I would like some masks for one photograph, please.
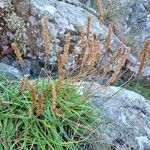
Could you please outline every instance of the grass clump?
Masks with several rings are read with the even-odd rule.
[[[0,149],[7,149],[11,150],[18,149],[35,149],[39,150],[52,149],[50,150],[76,149],[77,146],[82,145],[88,140],[88,136],[93,130],[92,125],[96,117],[96,113],[94,108],[92,108],[78,92],[76,87],[67,83],[63,84],[57,93],[56,105],[57,109],[57,115],[54,114],[52,108],[52,86],[50,80],[46,78],[47,79],[38,79],[33,81],[36,91],[35,104],[33,104],[30,86],[28,86],[20,93],[20,81],[13,81],[0,83],[0,139]],[[41,106],[42,112],[37,115],[37,111],[39,103],[39,94],[36,93],[41,93],[42,101]],[[54,84],[58,83],[54,80]]]

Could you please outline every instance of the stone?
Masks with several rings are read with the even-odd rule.
[[[22,68],[19,62],[19,61],[12,62],[14,63],[11,65],[21,71],[23,75],[27,75],[30,76],[31,64],[31,62],[29,60],[25,59],[24,59]]]
[[[141,75],[143,79],[148,80],[150,81],[150,65],[146,66],[145,66],[142,72],[142,75]]]
[[[149,18],[150,10],[150,4],[149,0],[129,0],[128,2],[126,1],[119,0],[118,3],[121,3],[122,7],[120,7],[118,11],[121,12],[119,17],[118,19],[116,18],[114,23],[116,23],[117,22],[119,27],[120,27],[121,32],[123,32],[123,33],[126,38],[127,45],[128,44],[132,45],[133,50],[134,48],[135,53],[142,47],[145,40],[149,38],[150,38],[150,24]],[[130,28],[130,31],[128,31],[128,28]],[[125,19],[128,18],[128,20]],[[121,9],[124,8],[126,9]],[[114,1],[116,0],[112,0]],[[122,23],[123,21],[123,25]]]
[[[49,22],[49,29],[51,40],[51,45],[50,49],[51,51],[51,55],[48,59],[48,65],[57,65],[56,51],[59,49],[63,50],[65,36],[69,31],[73,37],[71,45],[71,49],[73,49],[77,43],[77,41],[79,38],[79,27],[83,27],[86,28],[86,17],[91,15],[91,31],[97,35],[101,43],[100,49],[103,53],[104,49],[103,44],[108,34],[108,27],[101,23],[100,24],[96,11],[84,5],[91,1],[84,1],[80,0],[85,4],[81,4],[78,0],[68,0],[62,1],[54,0],[48,1],[50,0],[29,0],[31,1],[25,0],[20,0],[16,3],[13,4],[11,0],[7,2],[7,6],[2,0],[3,14],[7,14],[8,4],[12,3],[12,7],[15,5],[15,15],[18,20],[23,20],[24,28],[23,32],[18,32],[24,34],[18,39],[22,41],[19,46],[20,51],[23,52],[25,57],[27,56],[27,52],[30,51],[31,54],[37,58],[40,62],[44,63],[44,57],[43,30],[43,20],[44,16],[48,16]],[[131,18],[133,18],[131,22],[137,23],[139,17],[136,14],[138,12],[134,7],[135,11],[135,17],[132,15],[130,18],[129,15],[133,13],[133,7],[128,7],[129,5],[134,6],[135,2],[129,3],[132,1],[130,0],[126,1],[118,1],[118,5],[129,9],[122,9],[127,11],[123,12],[122,19],[124,23],[123,24],[127,24],[125,17],[129,22]],[[135,7],[139,7],[141,18],[148,23],[147,25],[147,29],[149,29],[149,23],[145,19],[145,13],[148,9],[149,3],[141,3],[141,5],[137,5],[140,3],[137,3]],[[113,53],[118,47],[118,46],[123,45],[126,49],[127,46],[123,44],[115,34],[113,34],[110,51]],[[15,40],[14,32],[7,28],[10,26],[3,22],[7,25],[1,27],[4,29],[4,33],[0,33],[0,40],[3,40],[4,35],[7,35],[8,39]],[[140,31],[137,36],[133,37],[143,41],[148,34],[150,30],[146,30],[145,26],[142,25],[139,29]],[[70,61],[67,69],[73,69],[75,60],[74,61],[75,56],[74,53],[70,53],[69,58]],[[126,34],[133,32],[132,26],[127,25],[127,27],[125,30]],[[131,67],[132,61],[129,56],[127,66]],[[6,46],[8,43],[3,41],[2,47]],[[136,65],[133,69],[133,70],[137,69],[138,65]],[[20,48],[21,43],[22,43],[22,48]],[[143,32],[144,29],[147,32]],[[142,35],[142,37],[138,36],[138,35]],[[7,8],[5,11],[5,6]]]
[[[0,8],[3,9],[9,7],[9,5],[11,1],[12,0],[5,1],[1,0],[0,3]]]
[[[24,59],[23,66],[21,67],[18,61],[13,62],[12,65],[14,67],[18,69],[22,74],[23,75],[27,75],[31,78],[33,78],[38,77],[40,73],[42,68],[37,60]]]
[[[3,64],[5,63],[0,63],[0,81],[2,81],[6,79],[9,80],[20,79],[22,77],[22,73],[16,68],[13,67],[9,65]]]
[[[106,7],[106,9],[111,9],[105,19],[107,19],[104,21],[109,22],[109,21],[113,22],[116,27],[116,30],[118,30],[114,33],[119,37],[124,36],[126,40],[125,40],[128,45],[132,45],[132,47],[136,53],[143,45],[144,40],[150,38],[150,22],[149,18],[150,12],[150,1],[148,0],[105,0],[107,1],[103,1],[104,8]],[[83,1],[81,0],[82,3],[88,6],[87,1]],[[89,0],[91,4],[93,1],[93,0]],[[107,10],[104,9],[104,13],[105,15],[105,10],[107,13]],[[110,3],[110,6],[107,5]],[[114,12],[114,16],[113,14]]]
[[[132,150],[130,149],[139,150],[144,150],[150,146],[150,101],[139,94],[135,93],[135,92],[124,89],[125,88],[111,86],[109,87],[104,87],[96,83],[93,83],[85,82],[81,84],[78,85],[82,85],[79,90],[82,91],[89,89],[90,92],[93,96],[92,100],[90,100],[91,104],[97,107],[100,112],[101,123],[100,124],[100,136],[98,140],[102,141],[108,144],[115,146],[117,150],[126,149]]]
[[[15,3],[16,11],[15,10],[16,15],[17,15],[24,20],[25,25],[26,29],[25,28],[24,38],[26,39],[22,39],[26,45],[26,49],[25,51],[30,50],[28,48],[32,49],[31,50],[37,52],[34,54],[38,55],[39,52],[43,50],[43,36],[42,38],[43,32],[43,26],[42,28],[43,20],[44,16],[48,16],[49,20],[49,28],[50,34],[52,41],[52,45],[51,45],[53,53],[56,52],[55,45],[56,45],[55,40],[57,41],[60,37],[68,32],[75,32],[73,33],[79,36],[79,34],[76,30],[80,27],[84,27],[85,30],[86,26],[86,18],[87,16],[91,16],[92,20],[91,21],[91,31],[97,35],[101,35],[105,39],[107,35],[108,29],[105,25],[101,24],[100,24],[95,11],[89,8],[82,4],[78,1],[66,0],[68,1],[63,1],[51,0],[53,1],[45,0],[42,1],[38,0],[31,0],[29,4],[28,0],[21,1],[23,0],[21,0],[17,3]],[[112,47],[112,51],[115,51],[116,47],[121,43],[118,38],[114,35],[113,36]],[[11,35],[11,40],[15,40],[12,36],[11,31],[7,29],[7,36]],[[29,11],[29,5],[30,7],[30,14]],[[63,40],[62,37],[61,40]]]
[[[22,41],[19,45],[19,50],[22,52],[25,58],[29,55],[29,53],[41,62],[44,63],[44,59],[45,55],[44,55],[43,32],[43,20],[44,16],[48,16],[49,22],[49,29],[51,40],[51,48],[50,46],[51,55],[48,59],[48,65],[57,65],[56,51],[59,49],[63,49],[65,37],[68,32],[70,32],[72,36],[72,41],[71,43],[72,49],[75,47],[79,38],[79,28],[82,27],[86,30],[86,22],[87,16],[91,16],[91,31],[96,35],[102,37],[101,42],[103,43],[107,36],[108,32],[108,28],[104,24],[100,24],[97,16],[95,11],[86,6],[82,4],[77,0],[76,1],[72,0],[61,1],[53,0],[52,1],[46,0],[40,1],[42,0],[31,0],[30,2],[27,0],[21,0],[16,3],[14,1],[11,6],[15,5],[15,10],[12,15],[17,17],[17,25],[21,19],[24,28],[23,32],[18,32],[24,34],[20,37],[24,39],[18,39]],[[5,32],[1,34],[0,39],[3,41],[4,34],[10,39],[10,42],[16,40],[14,35],[15,31],[11,31],[10,25],[15,23],[13,19],[13,23],[8,24],[7,24],[11,20],[5,22],[7,25],[3,26],[4,31]],[[113,36],[111,50],[113,53],[121,42],[114,34]],[[75,57],[73,53],[70,53],[69,58],[70,62],[67,68],[72,70],[74,65],[75,60],[74,59]],[[4,41],[2,47],[4,47],[9,43]],[[8,12],[3,9],[4,14],[7,13],[11,16]],[[23,43],[22,47],[20,47],[21,43]],[[14,62],[11,63],[15,66]]]

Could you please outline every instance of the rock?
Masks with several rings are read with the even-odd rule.
[[[134,74],[136,74],[137,71],[140,65],[140,64],[137,59],[136,57],[131,54],[130,54],[128,58],[128,60],[126,68],[127,68]],[[141,73],[140,77],[143,81],[143,79],[149,81],[150,81],[150,63],[149,62],[147,63],[146,64],[144,68]]]
[[[113,20],[111,21],[115,23],[113,24],[117,24],[120,30],[120,32],[116,35],[119,36],[121,35],[118,35],[123,33],[123,34],[126,38],[126,43],[130,45],[131,45],[135,52],[136,55],[137,50],[138,50],[142,47],[145,40],[149,38],[150,38],[150,17],[150,1],[148,0],[125,0],[127,1],[119,0],[113,0],[112,3],[115,2],[119,6],[117,11],[118,11],[119,16],[115,18],[115,15]],[[115,7],[113,7],[114,9],[115,12]]]
[[[44,16],[48,16],[49,20],[49,29],[52,43],[51,46],[51,57],[53,57],[49,59],[50,63],[55,64],[56,62],[56,50],[61,47],[62,49],[63,45],[60,46],[60,43],[64,43],[65,34],[70,31],[72,36],[77,36],[73,39],[78,39],[79,35],[79,30],[78,32],[79,27],[83,27],[86,28],[86,18],[87,16],[91,16],[92,20],[91,21],[91,31],[97,35],[100,35],[105,39],[107,35],[108,29],[105,25],[102,24],[100,25],[95,11],[86,6],[82,4],[77,0],[76,1],[72,0],[61,1],[55,0],[50,1],[48,0],[42,0],[44,1],[36,0],[31,0],[29,4],[29,0],[20,0],[20,1],[16,3],[12,3],[12,8],[14,4],[15,6],[15,12],[16,14],[9,15],[11,16],[15,16],[17,24],[21,24],[20,26],[23,26],[22,36],[21,43],[24,41],[22,48],[19,49],[24,52],[29,51],[33,52],[33,53],[41,59],[39,55],[43,49],[43,36],[42,38],[43,33],[43,29],[42,25]],[[13,17],[10,18],[4,23],[8,25],[3,26],[4,29],[7,28],[7,33],[4,33],[9,36],[10,40],[15,40],[15,35],[14,38],[11,29],[11,25],[14,24],[14,20],[12,21],[11,21]],[[113,38],[111,50],[114,51],[121,42],[119,40],[114,34]],[[17,32],[21,29],[17,30],[17,29],[13,33]],[[22,19],[24,22],[22,23]],[[75,40],[74,43],[76,42]]]
[[[0,80],[8,79],[6,80],[20,79],[22,77],[22,73],[17,69],[9,65],[8,65],[1,63],[0,64]]]
[[[23,75],[29,75],[30,77],[31,63],[29,60],[24,59],[22,68],[18,61],[13,62],[12,66],[16,68],[21,71]]]
[[[147,66],[146,65],[142,72],[142,75],[141,75],[143,79],[148,80],[150,81],[150,65]]]
[[[150,1],[148,0],[105,0],[107,1],[103,1],[104,9],[104,15],[106,20],[104,21],[109,22],[113,22],[115,27],[116,35],[121,38],[124,37],[127,44],[131,46],[134,50],[136,55],[137,50],[138,50],[142,47],[144,40],[150,38]],[[83,3],[88,6],[88,5],[93,3],[93,0],[79,0]],[[107,15],[108,16],[105,16],[105,12]]]
[[[37,60],[24,59],[24,62],[22,68],[20,65],[18,61],[13,62],[12,65],[14,67],[21,71],[22,75],[27,75],[31,78],[33,78],[38,77],[40,73],[42,68]],[[47,73],[48,75],[48,70]]]
[[[16,3],[17,2],[11,0],[7,3],[4,1],[1,2],[2,11],[2,15],[0,19],[6,17],[6,20],[2,19],[4,24],[2,25],[3,31],[0,35],[0,41],[3,41],[5,35],[7,36],[6,41],[10,40],[11,41],[15,41],[17,37],[17,40],[20,51],[24,54],[25,58],[29,53],[37,59],[42,63],[44,63],[44,58],[43,29],[43,20],[44,16],[48,16],[49,22],[49,28],[51,40],[51,55],[48,59],[48,65],[51,66],[51,65],[56,66],[57,62],[56,51],[59,49],[63,49],[65,36],[69,31],[72,37],[71,46],[71,50],[75,47],[79,38],[79,27],[83,27],[86,28],[86,17],[91,15],[91,31],[100,37],[101,46],[100,49],[103,53],[104,49],[103,45],[108,33],[108,28],[104,24],[100,24],[97,15],[96,11],[84,5],[90,2],[89,0],[80,0],[83,4],[82,4],[77,0],[64,0],[66,1],[58,0],[35,0],[20,0]],[[113,52],[121,45],[126,48],[126,45],[123,44],[115,34],[113,34],[110,51]],[[69,56],[69,61],[67,69],[74,69],[76,65],[75,58],[75,54],[71,52]],[[150,6],[144,3],[143,6],[140,6],[143,12]],[[128,2],[124,1],[119,1],[122,7],[126,4],[130,4],[128,0]],[[132,61],[129,57],[128,66],[131,67]],[[4,41],[2,47],[6,46],[8,43]],[[126,12],[123,17],[132,11]],[[14,24],[17,24],[17,28],[14,29]],[[137,69],[138,65],[137,67],[132,68],[133,70]],[[12,10],[8,11],[10,9],[10,5]],[[14,12],[11,14],[9,13]]]
[[[99,140],[101,140],[108,144],[115,145],[116,149],[120,150],[124,148],[127,149],[139,150],[143,150],[149,147],[150,143],[150,101],[146,99],[142,96],[132,91],[127,90],[123,88],[111,86],[106,88],[96,83],[83,83],[83,87],[86,87],[87,90],[90,86],[90,91],[94,96],[92,99],[92,105],[96,106],[100,111],[101,112],[100,116],[102,119],[100,127],[101,134]]]
[[[8,2],[4,1],[0,1],[0,8],[2,9],[8,7],[9,7],[9,5],[11,1],[11,0],[6,1]]]

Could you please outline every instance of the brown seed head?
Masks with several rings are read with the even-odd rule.
[[[47,60],[47,58],[50,53],[50,41],[49,30],[48,25],[49,21],[48,23],[48,18],[46,15],[44,18],[43,31],[44,45],[44,50],[46,58]]]
[[[20,51],[17,47],[15,43],[12,43],[11,46],[14,51],[14,52],[16,55],[16,56],[18,59],[21,66],[22,68],[23,64],[23,59],[22,59]]]
[[[20,94],[22,94],[23,90],[27,89],[29,85],[28,79],[28,75],[24,75],[23,79],[20,81]]]
[[[37,106],[36,115],[39,116],[42,114],[43,110],[43,97],[42,93],[39,93],[38,96],[38,101]]]
[[[107,53],[108,53],[108,51],[110,48],[113,34],[113,25],[111,24],[110,23],[109,28],[108,35],[105,41],[104,46]]]
[[[33,81],[32,83],[31,81],[30,86],[30,95],[31,93],[32,106],[35,106],[36,100],[36,89]]]
[[[88,66],[89,70],[93,69],[95,64],[97,60],[97,58],[99,54],[99,39],[97,38],[94,40],[93,38],[93,45],[90,53],[89,60],[89,68]]]
[[[131,50],[132,49],[128,48],[127,49],[123,54],[118,60],[118,64],[116,64],[114,72],[111,77],[106,83],[105,86],[108,86],[114,82],[117,78],[119,74],[127,59],[129,54],[130,54]]]
[[[63,64],[63,60],[62,55],[60,51],[57,52],[57,57],[58,71],[58,82],[56,88],[57,86],[57,92],[59,89],[62,85],[64,77],[64,73]]]
[[[57,115],[56,101],[57,97],[57,90],[55,84],[54,85],[53,81],[51,81],[52,87],[52,110],[55,115]]]
[[[91,16],[87,16],[87,23],[86,27],[87,37],[87,39],[90,33],[90,28],[91,20]]]
[[[63,59],[63,65],[67,62],[68,56],[70,45],[71,37],[69,32],[66,37],[64,48]]]
[[[103,12],[102,6],[103,8],[102,4],[102,0],[97,0],[97,3],[99,15],[100,24],[101,23],[104,21]]]
[[[146,40],[144,43],[143,49],[142,49],[140,53],[139,58],[140,65],[138,70],[136,74],[136,76],[139,76],[141,73],[144,67],[146,58],[148,54],[148,51],[150,51],[150,40]]]

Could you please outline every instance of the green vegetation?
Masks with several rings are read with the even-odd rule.
[[[96,118],[96,109],[91,106],[85,101],[85,97],[81,96],[78,92],[75,86],[70,85],[66,83],[61,88],[57,93],[57,110],[58,114],[54,115],[52,108],[52,86],[49,79],[38,79],[33,81],[37,92],[41,92],[43,96],[42,114],[38,116],[36,114],[36,108],[38,104],[36,101],[36,106],[33,107],[31,95],[30,88],[26,88],[21,95],[20,90],[20,81],[6,81],[0,82],[0,150],[4,149],[11,150],[21,149],[25,150],[29,149],[44,150],[48,149],[53,150],[61,150],[80,149],[80,146],[89,141],[89,135],[94,131],[93,124]]]
[[[150,99],[150,82],[138,81],[134,81],[130,83],[127,87],[127,89],[134,91],[142,95],[146,98]]]

